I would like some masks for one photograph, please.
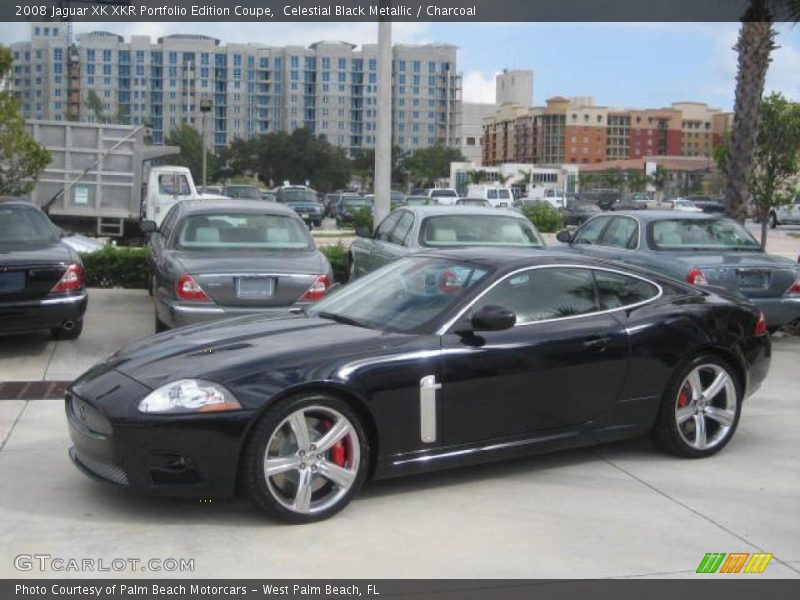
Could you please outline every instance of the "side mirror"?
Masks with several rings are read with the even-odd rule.
[[[471,318],[471,326],[473,331],[502,331],[512,328],[516,322],[516,315],[512,310],[496,305],[488,305],[483,307],[473,314]]]
[[[140,228],[142,232],[146,234],[150,234],[155,233],[158,229],[157,225],[155,221],[149,220],[142,220],[140,223]]]
[[[571,243],[573,239],[573,236],[571,232],[567,230],[562,230],[557,233],[556,238],[559,242],[566,243]]]
[[[372,233],[371,229],[362,225],[358,225],[355,230],[356,236],[364,238],[372,238]]]

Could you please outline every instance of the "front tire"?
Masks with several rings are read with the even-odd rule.
[[[675,373],[664,393],[653,434],[657,445],[667,452],[686,458],[703,458],[714,454],[724,448],[735,433],[741,413],[742,389],[733,369],[728,363],[712,355],[702,355]]]
[[[156,334],[165,332],[169,329],[168,325],[161,320],[158,315],[157,310],[154,309],[154,329]]]
[[[256,505],[274,518],[291,523],[306,523],[325,519],[344,509],[357,493],[365,480],[369,465],[370,449],[367,434],[358,415],[349,404],[336,397],[325,394],[306,394],[278,402],[267,410],[256,425],[245,450],[243,475],[246,488]]]

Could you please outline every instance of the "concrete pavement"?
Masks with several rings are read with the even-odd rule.
[[[762,577],[800,577],[800,517],[797,508],[800,497],[800,409],[796,387],[800,338],[775,337],[773,369],[763,388],[746,403],[737,436],[721,454],[707,460],[684,460],[662,455],[645,439],[418,477],[369,484],[345,511],[327,522],[304,526],[283,526],[266,518],[245,500],[222,503],[146,498],[125,494],[89,479],[75,469],[66,455],[69,444],[62,401],[0,401],[0,577],[79,576],[73,573],[17,572],[12,565],[15,555],[41,553],[64,558],[190,558],[195,560],[195,573],[166,573],[161,575],[193,577],[519,577],[523,578],[618,577],[691,577],[706,552],[773,552],[775,556]],[[0,380],[72,378],[121,344],[152,332],[151,302],[144,292],[93,290],[84,335],[78,341],[53,343],[40,336],[0,340]],[[119,576],[147,576],[151,573],[123,572]]]

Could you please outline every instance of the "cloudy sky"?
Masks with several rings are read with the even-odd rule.
[[[445,42],[459,46],[458,67],[464,74],[464,100],[479,102],[494,102],[494,74],[505,68],[533,69],[535,73],[534,102],[541,105],[551,95],[592,95],[601,106],[660,107],[675,101],[701,101],[728,110],[732,109],[737,57],[733,49],[739,24],[730,23],[394,23],[393,28],[394,41],[406,43]],[[227,42],[257,42],[271,45],[306,44],[323,39],[336,39],[362,43],[376,41],[377,27],[375,23],[164,23],[75,23],[75,33],[96,29],[113,31],[126,36],[133,34],[157,36],[179,32],[205,33]],[[800,102],[800,26],[781,25],[777,42],[781,47],[775,52],[766,89],[779,91]],[[28,38],[27,28],[18,24],[0,23],[0,43],[10,43]]]

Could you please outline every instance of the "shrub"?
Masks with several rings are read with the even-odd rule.
[[[531,221],[540,232],[545,233],[553,233],[559,231],[562,227],[563,218],[560,212],[548,202],[544,201],[529,204],[525,204],[522,209],[523,215]]]
[[[107,246],[100,251],[81,254],[85,272],[86,285],[90,287],[111,288],[115,287],[130,288],[147,288],[151,273],[150,253],[149,248],[121,247]]]
[[[373,217],[372,210],[367,207],[360,207],[353,215],[353,228],[364,227],[370,230],[372,229],[373,221]]]
[[[339,241],[334,245],[325,246],[318,249],[327,257],[332,267],[335,282],[344,283],[348,281],[349,274],[348,255],[347,247]]]

